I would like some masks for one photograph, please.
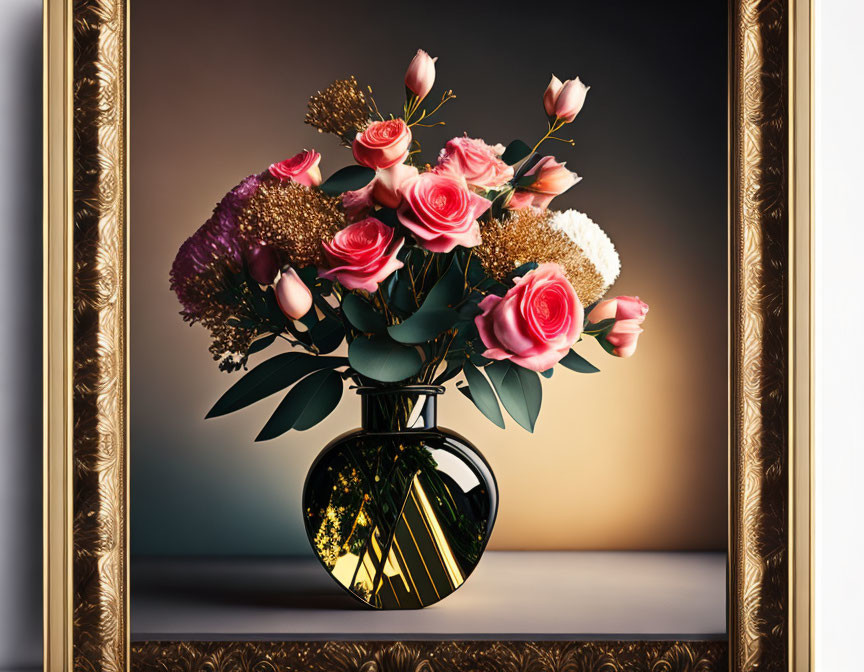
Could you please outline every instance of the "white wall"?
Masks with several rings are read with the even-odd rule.
[[[864,17],[864,4],[859,0],[816,0],[816,83],[817,101],[816,120],[817,368],[817,495],[816,499],[817,577],[817,670],[828,672],[860,669],[861,610],[864,600],[864,448],[861,429],[864,418],[864,365],[857,349],[864,335],[864,308],[855,299],[864,279],[864,168],[864,92],[861,87],[864,45],[860,30]]]
[[[41,0],[1,0],[0,5],[0,670],[33,668],[41,665],[41,231]]]

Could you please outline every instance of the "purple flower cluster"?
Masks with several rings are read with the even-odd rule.
[[[238,230],[238,216],[262,183],[261,175],[251,175],[227,193],[214,210],[213,215],[181,246],[173,263],[170,275],[170,285],[183,307],[185,317],[194,321],[203,315],[205,307],[202,303],[202,295],[196,285],[202,274],[216,267],[218,261],[237,268],[242,264],[244,245]]]

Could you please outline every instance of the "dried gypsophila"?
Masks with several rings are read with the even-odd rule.
[[[282,261],[298,268],[312,265],[321,266],[324,261],[322,241],[331,239],[346,224],[340,198],[328,196],[318,189],[311,189],[295,182],[266,182],[259,188],[238,217],[238,228],[244,236],[270,246],[279,254]]]
[[[369,122],[372,112],[365,95],[353,75],[346,79],[336,80],[325,89],[310,97],[305,122],[323,132],[333,133],[341,138],[345,143],[350,144],[357,132],[362,131]]]
[[[557,213],[542,212],[531,209],[514,211],[504,220],[494,219],[480,223],[482,244],[472,249],[489,275],[501,281],[520,266],[528,262],[552,262],[560,264],[583,305],[590,305],[602,297],[614,279],[609,280],[610,274],[609,248],[617,260],[617,255],[609,240],[609,246],[601,246],[604,257],[597,254],[598,246],[584,242],[585,250],[571,236],[572,231],[552,224]]]

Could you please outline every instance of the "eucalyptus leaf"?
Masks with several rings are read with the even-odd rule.
[[[433,339],[443,332],[451,328],[459,318],[459,314],[451,308],[427,308],[425,302],[418,311],[398,325],[389,326],[386,330],[392,339],[398,342],[408,344],[421,344]]]
[[[430,307],[430,308],[451,307],[457,303],[463,298],[465,291],[465,277],[463,271],[455,257],[454,257],[444,274],[440,278],[428,293],[423,302],[423,308]]]
[[[466,362],[463,370],[468,385],[472,392],[471,398],[476,407],[491,421],[496,425],[503,429],[505,426],[504,420],[499,405],[492,387],[480,370],[470,363]]]
[[[436,377],[433,382],[434,385],[442,385],[450,380],[460,373],[463,369],[463,367],[467,360],[463,356],[447,362],[447,364],[443,372]]]
[[[361,332],[370,333],[383,333],[386,329],[386,321],[383,315],[374,308],[369,302],[357,295],[349,293],[342,300],[341,307],[345,316],[351,324]]]
[[[505,360],[494,362],[484,369],[505,408],[514,420],[529,432],[533,432],[540,409],[542,398],[542,388],[539,377],[536,373]]]
[[[311,337],[320,354],[327,354],[337,349],[341,343],[345,335],[344,327],[341,321],[328,316],[318,322],[310,330]]]
[[[248,355],[251,355],[261,351],[270,346],[277,339],[277,334],[268,334],[253,341],[248,350]]]
[[[345,357],[331,357],[317,356],[296,352],[289,352],[277,355],[263,362],[252,369],[226,391],[207,414],[207,418],[222,416],[246,407],[291,385],[301,378],[314,371],[335,368],[349,364]]]
[[[553,378],[552,377],[554,373],[554,368],[550,368],[548,369],[540,372],[540,375],[547,379]]]
[[[369,168],[357,165],[352,165],[341,169],[332,175],[324,182],[319,187],[324,193],[330,196],[338,196],[345,192],[358,190],[367,185],[375,177],[375,171]]]
[[[521,140],[517,139],[511,142],[506,148],[501,157],[502,161],[508,165],[514,165],[523,159],[531,153],[531,147]]]
[[[595,373],[600,370],[580,355],[571,349],[560,361],[559,364],[571,370],[581,373]]]
[[[398,382],[414,375],[419,372],[422,366],[422,359],[419,352],[415,348],[403,345],[383,336],[360,336],[352,341],[348,349],[348,356],[351,366],[360,374],[381,382]]]
[[[262,441],[273,439],[291,429],[301,431],[311,428],[330,414],[337,407],[343,392],[343,381],[339,374],[331,370],[315,372],[303,379],[288,392],[255,440]]]

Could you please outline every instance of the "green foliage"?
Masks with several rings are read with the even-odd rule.
[[[342,300],[341,307],[345,316],[352,325],[359,331],[366,333],[374,333],[379,334],[386,331],[386,321],[383,315],[373,306],[368,301],[353,293],[349,293],[344,296]]]
[[[529,432],[533,432],[540,409],[542,398],[542,389],[539,376],[534,372],[505,360],[493,362],[485,370],[506,410],[515,421]]]
[[[354,191],[360,189],[368,184],[375,177],[375,171],[369,168],[357,165],[351,165],[339,170],[322,183],[319,188],[326,194],[330,196],[337,196],[347,191]]]
[[[470,398],[477,408],[490,420],[501,429],[505,427],[503,417],[499,405],[492,387],[480,369],[469,363],[464,366],[464,374],[471,393]],[[460,386],[460,392],[464,390]]]
[[[522,140],[517,139],[509,143],[501,157],[502,161],[508,165],[513,165],[524,159],[526,157],[531,153],[531,147]]]
[[[380,382],[398,382],[417,374],[422,366],[422,358],[416,348],[406,346],[396,342],[385,336],[359,336],[350,343],[348,351],[348,356],[351,367],[359,373]]]
[[[255,441],[263,441],[273,439],[292,429],[302,431],[310,428],[317,424],[330,414],[337,407],[343,392],[343,381],[339,374],[331,370],[324,370],[315,372],[303,379],[292,388],[284,398],[257,437]]]
[[[595,373],[600,370],[574,351],[570,350],[560,361],[559,364],[571,370],[581,373]]]
[[[347,365],[348,361],[343,357],[316,356],[297,352],[290,352],[280,354],[259,364],[247,373],[223,394],[206,416],[208,418],[221,416],[244,408],[291,385],[301,378],[312,372],[324,369],[331,369]]]

